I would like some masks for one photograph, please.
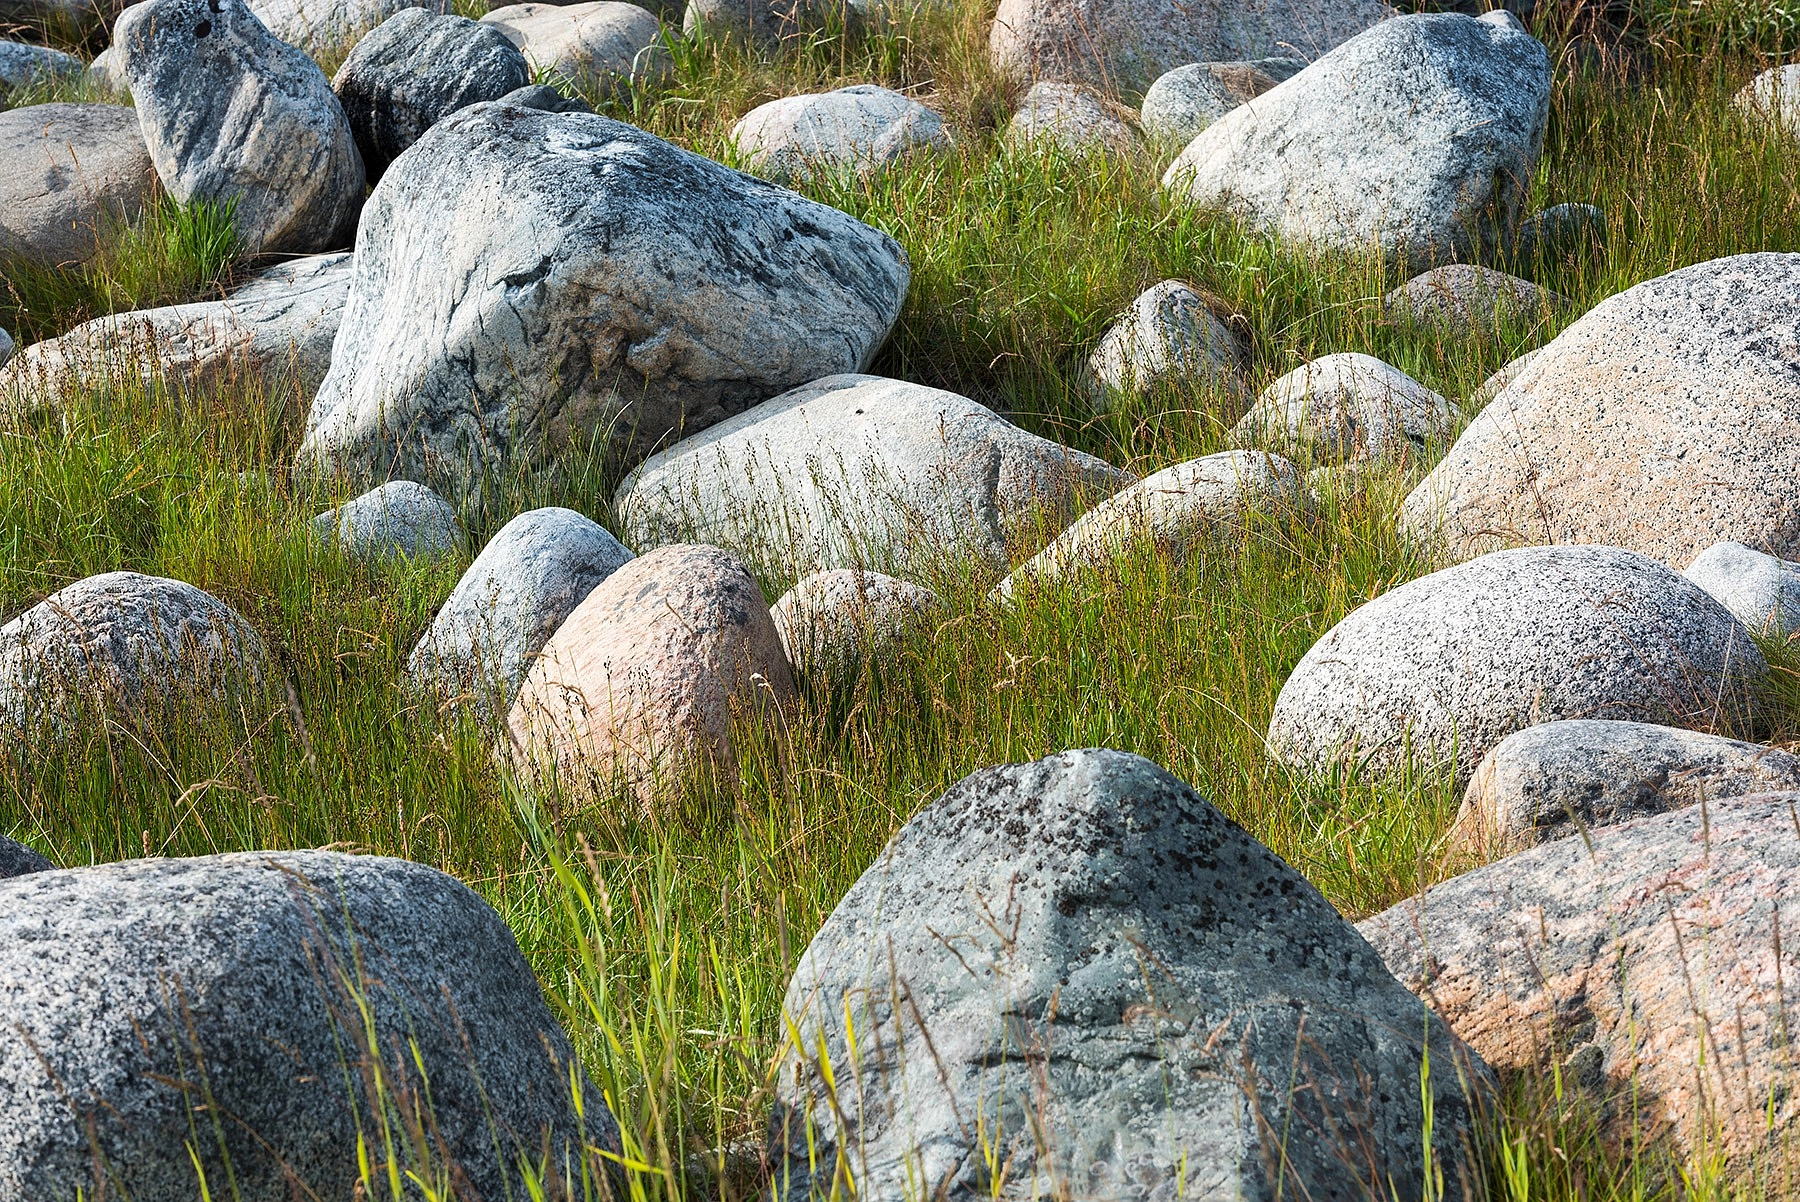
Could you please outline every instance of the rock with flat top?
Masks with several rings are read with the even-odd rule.
[[[756,107],[733,127],[732,137],[749,171],[778,182],[803,180],[817,174],[849,173],[863,176],[877,174],[916,153],[947,151],[951,142],[940,115],[897,92],[873,85],[858,85],[820,94],[785,97]]]
[[[1145,93],[1140,108],[1140,121],[1144,134],[1160,144],[1183,147],[1212,123],[1240,105],[1274,88],[1306,66],[1305,60],[1293,58],[1266,58],[1252,61],[1190,63],[1162,74]]]
[[[1409,461],[1447,440],[1457,417],[1454,403],[1381,360],[1355,352],[1325,355],[1285,375],[1266,388],[1231,433],[1240,446],[1265,446],[1327,463],[1349,460]]]
[[[1166,384],[1237,391],[1242,389],[1243,348],[1227,326],[1215,315],[1202,296],[1180,280],[1164,280],[1139,295],[1128,310],[1104,334],[1088,362],[1087,392],[1099,411],[1107,410],[1120,394],[1140,394]]]
[[[1134,153],[1142,144],[1132,111],[1091,88],[1080,84],[1039,82],[1028,91],[1010,122],[1006,134],[1007,140],[1024,145],[1053,145],[1067,154],[1079,156],[1100,152],[1122,155]]]
[[[482,23],[498,30],[522,52],[531,67],[577,81],[606,95],[625,82],[658,82],[667,76],[671,66],[660,22],[649,10],[622,0],[593,0],[578,4],[526,3],[495,7],[482,18]]]
[[[156,176],[133,109],[109,104],[53,103],[0,112],[0,161],[8,165],[0,177],[0,258],[13,257],[44,266],[84,263],[94,256],[110,229],[136,220],[155,191]]]

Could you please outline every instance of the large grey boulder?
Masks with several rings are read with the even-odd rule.
[[[1693,583],[1646,556],[1609,547],[1549,547],[1502,551],[1413,580],[1351,611],[1303,656],[1278,695],[1268,731],[1269,750],[1279,761],[1305,770],[1324,769],[1346,760],[1378,774],[1408,759],[1425,770],[1448,769],[1462,785],[1488,750],[1517,729],[1562,718],[1628,719],[1681,725],[1749,722],[1760,702],[1757,689],[1768,666],[1740,622]]]
[[[561,114],[505,105],[474,105],[439,122],[382,178],[362,222],[351,294],[327,378],[313,403],[299,457],[302,464],[357,473],[442,476],[458,487],[510,457],[529,459],[578,440],[606,439],[617,456],[632,460],[676,433],[700,430],[809,379],[866,367],[899,315],[911,273],[898,243],[841,212],[728,169],[617,121],[582,112]]]
[[[497,100],[531,83],[531,72],[524,56],[499,29],[454,15],[436,15],[419,8],[406,8],[388,19],[355,44],[331,84],[348,119],[369,179],[377,179],[390,162],[441,118],[474,102]]]
[[[1167,772],[1132,754],[1089,749],[975,772],[913,818],[842,900],[799,960],[783,1003],[793,1034],[778,1072],[770,1142],[779,1197],[1090,1198],[1360,1198],[1368,1181],[1400,1198],[1424,1196],[1423,1166],[1435,1155],[1450,1197],[1472,1196],[1480,1170],[1465,1149],[1472,1130],[1470,1098],[1489,1078],[1306,879]],[[1428,1052],[1434,1116],[1429,1153],[1424,1145],[1420,1080]],[[1266,1155],[1272,1133],[1285,1133],[1284,1155]]]
[[[533,661],[506,720],[515,763],[534,779],[556,782],[567,797],[630,797],[647,813],[666,806],[690,780],[713,772],[729,782],[737,769],[733,730],[741,723],[778,721],[768,713],[793,703],[792,675],[760,587],[739,559],[715,547],[680,545],[658,548],[623,565],[591,591],[554,633]]]
[[[1721,603],[1754,633],[1779,638],[1800,631],[1800,564],[1770,556],[1739,543],[1726,541],[1714,544],[1695,558],[1682,573]]]
[[[1544,723],[1509,735],[1483,757],[1470,782],[1452,835],[1455,846],[1488,859],[1552,840],[1580,835],[1636,817],[1729,797],[1779,790],[1800,790],[1800,757],[1769,747],[1673,727],[1636,722],[1579,719]]]
[[[430,867],[395,859],[294,850],[146,860],[36,873],[0,882],[0,1005],[10,1035],[0,1045],[0,1196],[56,1202],[87,1198],[188,1199],[230,1181],[235,1198],[349,1198],[359,1191],[358,1153],[366,1148],[378,1176],[443,1173],[484,1197],[524,1196],[520,1161],[579,1176],[586,1143],[618,1152],[618,1132],[597,1091],[584,1081],[585,1125],[572,1100],[573,1055],[506,923],[470,889]],[[424,1149],[407,1137],[427,1131]]]
[[[69,54],[49,47],[8,40],[0,40],[0,89],[19,89],[34,83],[52,80],[60,77],[80,75],[85,68],[81,60]]]
[[[1110,408],[1119,394],[1141,394],[1162,384],[1240,391],[1245,352],[1229,328],[1215,315],[1202,296],[1180,280],[1165,280],[1144,291],[1103,335],[1088,360],[1086,382],[1090,398],[1100,412]]]
[[[150,197],[157,179],[134,112],[128,107],[100,104],[55,103],[0,112],[0,161],[8,165],[0,177],[0,257],[15,257],[46,266],[85,262],[94,256],[109,226],[135,221]]]
[[[1276,88],[1219,119],[1191,142],[1164,174],[1164,186],[1195,204],[1224,210],[1256,229],[1323,250],[1375,254],[1415,272],[1449,260],[1492,256],[1507,245],[1542,145],[1552,78],[1547,52],[1503,12],[1479,19],[1459,14],[1396,16],[1349,41]]]
[[[1081,156],[1099,152],[1121,155],[1133,154],[1142,143],[1135,125],[1135,113],[1086,85],[1044,81],[1031,86],[1010,121],[1006,133],[1007,141],[1023,145],[1053,145],[1068,155]]]
[[[1458,415],[1453,403],[1385,362],[1359,353],[1339,353],[1323,356],[1288,373],[1268,386],[1232,431],[1232,439],[1241,446],[1266,446],[1326,463],[1348,460],[1410,461],[1448,440]]]
[[[1800,1103],[1791,1092],[1791,967],[1792,901],[1800,885],[1800,842],[1795,815],[1800,793],[1723,799],[1549,843],[1453,879],[1358,925],[1390,968],[1504,1076],[1544,1073],[1556,1064],[1569,1104],[1605,1120],[1601,1138],[1642,1141],[1648,1133],[1676,1156],[1702,1155],[1728,1180],[1752,1173],[1800,1132]]]
[[[179,581],[120,571],[90,577],[69,585],[0,628],[0,723],[31,729],[47,722],[56,723],[78,710],[106,709],[132,716],[170,701],[203,706],[232,700],[267,675],[268,650],[249,622],[229,606],[196,587]]]
[[[449,700],[469,699],[483,716],[508,708],[532,659],[589,593],[633,556],[607,530],[573,510],[550,507],[519,514],[496,533],[457,584],[408,659],[409,680]]]
[[[0,836],[0,880],[18,877],[31,873],[51,870],[55,867],[53,863],[30,847],[5,836]]]
[[[1567,298],[1522,279],[1479,265],[1453,264],[1426,270],[1388,293],[1383,300],[1383,310],[1392,319],[1435,327],[1454,336],[1496,338],[1503,324],[1541,323],[1569,304]]]
[[[879,573],[836,568],[801,579],[771,607],[771,618],[790,664],[832,683],[856,674],[862,664],[876,658],[917,630],[943,605],[940,598],[928,589]]]
[[[434,13],[448,13],[451,7],[449,0],[250,0],[249,8],[275,36],[285,42],[312,52],[327,53],[341,50],[398,12],[415,7]]]
[[[521,51],[532,66],[581,83],[605,95],[624,82],[655,82],[665,77],[671,67],[660,21],[649,10],[621,0],[595,0],[579,4],[525,3],[492,8],[481,21],[497,29]]]
[[[731,136],[749,171],[779,182],[805,179],[816,174],[847,173],[862,175],[876,174],[916,153],[947,151],[951,141],[940,115],[899,93],[876,85],[857,85],[824,93],[784,97],[758,106],[734,125]]]
[[[462,526],[453,506],[424,485],[410,480],[394,480],[313,518],[310,526],[317,536],[332,542],[350,558],[369,560],[430,557],[455,553],[463,542]]]
[[[1392,10],[1377,0],[1273,0],[1249,5],[1215,0],[1001,0],[990,35],[990,55],[1001,71],[1023,78],[1075,82],[1129,92],[1144,89],[1163,74],[1187,64],[1255,59],[1277,54],[1311,60],[1391,15]]]
[[[115,37],[144,138],[165,190],[182,204],[206,201],[231,208],[235,235],[244,252],[305,254],[350,246],[364,192],[364,171],[349,124],[322,71],[303,52],[273,36],[241,0],[148,0],[132,7],[117,23]]]
[[[222,388],[256,380],[266,389],[289,384],[301,395],[309,395],[323,379],[349,289],[350,254],[342,253],[296,258],[261,271],[220,300],[117,313],[82,323],[55,339],[31,345],[0,369],[0,406],[48,407],[109,382],[153,381],[184,390]]]
[[[1800,472],[1800,384],[1789,347],[1800,329],[1800,254],[1753,254],[1701,263],[1643,283],[1603,302],[1564,330],[1474,419],[1431,474],[1405,499],[1402,528],[1456,559],[1518,543],[1597,543],[1626,547],[1680,565],[1718,541],[1738,541],[1781,556],[1800,557],[1800,507],[1792,484]]]
[[[1131,478],[1103,461],[1023,431],[966,397],[904,381],[857,375],[829,376],[766,402],[646,461],[622,483],[613,501],[628,542],[640,549],[674,541],[706,541],[730,548],[755,563],[807,573],[835,568],[873,567],[908,579],[929,576],[937,568],[966,559],[997,575],[1012,565],[1015,549],[1044,521],[1056,528],[1086,500],[1111,494]]]
[[[1161,145],[1183,146],[1226,113],[1271,89],[1307,66],[1303,59],[1277,57],[1251,61],[1191,63],[1171,70],[1158,77],[1145,93],[1140,106],[1140,123],[1144,134]]]

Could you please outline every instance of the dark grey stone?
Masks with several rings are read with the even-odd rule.
[[[566,96],[553,86],[542,84],[533,84],[513,91],[500,99],[499,103],[554,113],[593,113],[593,109],[582,98]]]
[[[1540,260],[1564,259],[1603,248],[1607,238],[1607,220],[1604,211],[1591,204],[1566,203],[1553,206],[1522,220],[1515,239],[1515,254],[1522,264]]]
[[[12,878],[52,869],[56,866],[49,860],[29,847],[5,836],[0,836],[0,880]]]

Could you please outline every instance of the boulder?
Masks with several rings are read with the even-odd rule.
[[[84,262],[93,257],[110,226],[135,221],[153,193],[157,180],[133,110],[124,106],[78,103],[54,103],[0,112],[0,160],[9,165],[0,179],[0,257],[14,257],[45,266]]]
[[[0,27],[31,36],[44,36],[61,40],[84,38],[104,28],[119,11],[118,0],[0,0]]]
[[[616,0],[597,0],[578,4],[525,3],[493,8],[481,20],[498,30],[521,51],[532,66],[593,87],[604,95],[623,81],[652,82],[664,79],[671,67],[660,23],[654,14],[637,5]]]
[[[1410,461],[1448,440],[1458,415],[1455,404],[1395,368],[1371,356],[1355,353],[1339,353],[1324,356],[1286,374],[1267,387],[1231,432],[1232,440],[1243,446],[1269,446],[1324,462],[1360,459]]]
[[[1566,308],[1570,302],[1560,295],[1519,278],[1489,268],[1465,264],[1454,264],[1427,270],[1385,295],[1382,306],[1389,319],[1436,327],[1454,336],[1498,338],[1501,326],[1546,321],[1556,309]]]
[[[785,97],[756,107],[732,128],[733,140],[749,171],[776,181],[803,180],[815,174],[847,173],[859,175],[876,174],[918,152],[944,152],[952,144],[940,115],[897,92],[874,85],[858,85],[820,94]]]
[[[315,535],[331,542],[352,559],[373,560],[429,557],[456,553],[463,543],[463,529],[453,506],[424,485],[408,480],[395,480],[370,491],[337,508],[315,516],[310,523]]]
[[[1769,747],[1683,729],[1637,722],[1580,719],[1545,723],[1516,732],[1498,743],[1476,766],[1452,835],[1455,847],[1482,858],[1493,858],[1557,839],[1581,835],[1646,814],[1656,814],[1707,801],[1777,790],[1800,790],[1800,757]]]
[[[1146,91],[1140,106],[1139,120],[1144,133],[1158,144],[1184,146],[1212,123],[1240,105],[1274,88],[1306,66],[1305,60],[1292,58],[1266,58],[1252,61],[1191,63],[1163,73]]]
[[[1481,19],[1450,13],[1395,17],[1348,41],[1281,85],[1219,119],[1192,141],[1164,174],[1164,187],[1197,205],[1224,210],[1257,230],[1321,250],[1379,256],[1415,272],[1449,260],[1491,257],[1508,244],[1544,138],[1552,76],[1546,49],[1503,12]]]
[[[217,389],[252,379],[271,389],[289,382],[300,395],[310,395],[325,375],[349,287],[351,255],[342,253],[293,259],[260,271],[223,299],[113,314],[80,324],[59,337],[27,347],[0,369],[0,408],[50,406],[112,381],[145,380],[184,390]]]
[[[1141,144],[1132,111],[1084,85],[1046,82],[1033,85],[1012,117],[1005,135],[1011,143],[1052,145],[1068,154],[1080,156],[1100,152],[1125,155],[1135,152]]]
[[[770,1123],[774,1194],[781,1197],[1057,1197],[1121,1199],[1426,1197],[1425,1164],[1442,1168],[1445,1198],[1475,1197],[1482,1168],[1468,1153],[1474,1099],[1490,1075],[1384,968],[1379,958],[1306,879],[1177,779],[1145,759],[1115,751],[1083,750],[974,772],[909,821],[838,905],[800,959],[783,1000],[788,1031]],[[1426,1148],[1420,1078],[1428,1057],[1433,1118]],[[1271,1133],[1287,1133],[1283,1155],[1267,1155]]]
[[[367,1153],[374,1181],[448,1178],[481,1197],[525,1196],[519,1160],[580,1174],[588,1144],[618,1152],[619,1136],[597,1090],[582,1079],[585,1125],[571,1097],[580,1069],[506,923],[470,889],[436,870],[402,860],[319,851],[283,851],[135,861],[37,873],[0,882],[0,1005],[12,1037],[0,1042],[0,1196],[63,1202],[80,1196],[185,1199],[218,1194],[224,1181],[242,1199],[349,1198],[360,1192],[359,1153]]]
[[[1012,564],[1015,547],[1032,537],[1041,521],[1058,529],[1086,498],[1109,495],[1132,478],[1102,461],[1023,431],[966,397],[913,383],[862,375],[837,375],[781,395],[649,459],[623,481],[613,501],[628,542],[641,548],[682,540],[712,542],[732,549],[755,563],[807,573],[837,568],[871,567],[907,578],[929,577],[936,568],[969,560],[997,576]]]
[[[59,721],[77,711],[101,705],[119,715],[135,715],[164,703],[182,702],[204,706],[233,699],[267,674],[268,652],[250,623],[232,608],[194,586],[178,581],[121,571],[86,578],[60,590],[0,628],[0,723],[28,729]]]
[[[1022,78],[1074,82],[1132,92],[1143,89],[1170,70],[1193,63],[1251,60],[1271,55],[1293,55],[1310,60],[1390,16],[1392,10],[1377,0],[1271,0],[1251,5],[1208,0],[1001,0],[990,35],[990,57],[1003,72]]]
[[[1128,310],[1102,336],[1087,365],[1087,389],[1098,411],[1110,408],[1117,394],[1142,394],[1162,384],[1239,391],[1245,354],[1235,335],[1213,312],[1201,295],[1179,280],[1164,280],[1139,295]]]
[[[16,345],[11,335],[4,328],[0,328],[0,368],[4,367],[14,356],[16,351]]]
[[[82,62],[73,56],[49,47],[14,41],[0,40],[0,88],[19,89],[35,83],[54,79],[58,77],[80,75],[84,69]]]
[[[816,34],[850,30],[858,27],[863,0],[687,0],[682,27],[685,35],[743,41],[768,50],[782,43],[803,43]]]
[[[407,8],[391,17],[355,44],[331,83],[347,117],[369,179],[377,179],[391,161],[441,118],[473,103],[500,99],[531,83],[531,72],[524,56],[500,29],[454,15],[435,15],[421,8]]]
[[[1776,558],[1735,542],[1720,542],[1700,553],[1682,573],[1738,617],[1753,633],[1781,639],[1800,630],[1800,563]]]
[[[1757,75],[1734,96],[1734,106],[1747,117],[1787,135],[1791,139],[1800,134],[1800,62],[1768,69]]]
[[[1401,525],[1410,534],[1458,560],[1498,546],[1525,543],[1596,543],[1626,547],[1678,565],[1719,541],[1734,540],[1786,557],[1800,557],[1800,501],[1792,484],[1800,471],[1800,385],[1789,348],[1800,325],[1800,254],[1754,254],[1697,264],[1636,286],[1601,303],[1562,332],[1482,411],[1404,504]]]
[[[87,68],[87,80],[102,92],[122,98],[129,96],[129,84],[124,74],[122,57],[116,44],[110,44],[97,55]]]
[[[304,254],[348,247],[354,237],[364,189],[364,172],[348,122],[322,71],[302,51],[274,37],[241,0],[144,0],[120,18],[114,36],[144,138],[164,188],[182,204],[204,201],[231,208],[235,236],[243,252]]]
[[[672,435],[700,430],[809,379],[866,367],[899,315],[911,273],[896,241],[832,208],[735,172],[607,117],[478,104],[440,121],[383,177],[363,218],[350,297],[329,373],[313,404],[299,458],[303,465],[363,474],[428,474],[464,488],[500,461],[544,456],[574,440],[606,439],[617,458],[632,461]]]
[[[591,591],[633,556],[604,528],[572,510],[550,507],[519,514],[496,533],[457,584],[409,658],[407,670],[410,682],[455,703],[471,697],[482,716],[504,716],[533,657]]]
[[[659,548],[626,563],[588,594],[545,644],[527,673],[506,722],[518,763],[527,770],[556,779],[567,792],[606,798],[623,789],[647,810],[656,807],[692,776],[712,769],[728,780],[736,772],[733,725],[794,700],[793,678],[760,588],[739,559],[712,546],[679,545]]]
[[[1514,243],[1514,255],[1521,264],[1544,263],[1575,258],[1583,253],[1603,248],[1607,239],[1607,221],[1605,212],[1592,204],[1564,203],[1547,208],[1521,221]]]
[[[8,837],[0,836],[0,880],[8,879],[53,869],[53,863],[29,847]]]
[[[801,579],[771,607],[771,618],[790,664],[833,682],[855,675],[864,663],[874,659],[922,625],[943,603],[931,590],[878,573],[838,568]]]
[[[417,7],[432,13],[447,13],[452,9],[449,0],[251,0],[250,9],[277,38],[292,45],[323,54],[338,53],[390,17],[408,8]]]
[[[1770,1151],[1792,1146],[1800,1119],[1800,1100],[1789,1086],[1791,1035],[1783,944],[1792,944],[1792,918],[1781,913],[1800,889],[1799,794],[1729,798],[1597,830],[1587,839],[1561,839],[1450,880],[1358,925],[1392,970],[1505,1077],[1558,1065],[1567,1104],[1609,1120],[1600,1135],[1634,1146],[1702,1156],[1723,1179],[1734,1180],[1768,1166]]]
[[[1101,567],[1143,544],[1170,558],[1184,558],[1209,535],[1256,512],[1291,512],[1301,506],[1303,479],[1295,465],[1275,454],[1234,450],[1195,459],[1155,473],[1087,511],[1051,543],[1003,580],[992,593],[995,600],[1006,600],[1019,591],[1060,581],[1081,567]]]
[[[556,113],[576,112],[591,113],[595,110],[578,96],[565,95],[555,87],[547,84],[536,84],[520,88],[502,98],[498,103]]]
[[[1768,666],[1740,622],[1691,582],[1646,556],[1610,547],[1545,547],[1496,552],[1396,587],[1349,613],[1308,651],[1282,686],[1270,723],[1267,743],[1276,760],[1302,770],[1324,770],[1346,760],[1378,774],[1409,760],[1424,771],[1452,770],[1459,786],[1466,783],[1480,759],[1506,735],[1531,725],[1566,718],[1607,718],[1685,725],[1748,724],[1760,705],[1759,686]]]

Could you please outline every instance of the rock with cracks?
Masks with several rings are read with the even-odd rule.
[[[507,925],[476,893],[437,870],[400,860],[308,850],[136,861],[32,874],[0,882],[0,1005],[11,1036],[0,1044],[0,1196],[69,1202],[78,1197],[195,1198],[227,1181],[242,1198],[349,1198],[359,1191],[358,1149],[368,1145],[378,1181],[387,1172],[449,1173],[462,1189],[485,1197],[524,1196],[518,1161],[578,1176],[587,1144],[618,1151],[618,1135],[596,1089],[584,1082],[585,1125],[572,1102],[573,1055]],[[369,1112],[376,1096],[389,1104],[390,1144]],[[405,1132],[429,1132],[422,1150]]]
[[[1457,415],[1453,403],[1383,361],[1359,353],[1338,353],[1321,357],[1285,375],[1266,388],[1232,431],[1233,440],[1243,446],[1267,446],[1327,463],[1351,460],[1408,461],[1447,441]]]
[[[29,106],[0,113],[0,161],[8,165],[0,180],[0,254],[44,266],[83,263],[95,256],[109,230],[136,220],[152,196],[157,179],[134,112],[128,107],[103,104],[60,103]]]
[[[465,486],[506,458],[534,458],[576,441],[603,439],[621,458],[636,458],[673,435],[701,430],[805,381],[867,366],[899,314],[910,275],[898,243],[845,214],[688,153],[630,126],[588,113],[554,113],[505,105],[475,105],[439,122],[383,177],[364,216],[350,297],[329,373],[313,403],[300,456],[302,465],[373,475],[399,473]]]
[[[1420,1071],[1428,1049],[1434,1113],[1431,1141],[1450,1197],[1472,1196],[1480,1170],[1463,1149],[1472,1132],[1470,1096],[1488,1077],[1307,880],[1182,783],[1148,761],[1119,751],[1085,750],[975,772],[910,821],[838,905],[798,962],[783,1004],[795,1036],[779,1068],[770,1130],[775,1192],[781,1197],[1088,1198],[1356,1198],[1424,1194]]]
[[[1721,603],[1755,634],[1783,639],[1800,631],[1800,563],[1772,557],[1740,543],[1727,541],[1715,544],[1699,554],[1682,573]]]
[[[1516,730],[1561,718],[1607,718],[1684,725],[1749,724],[1760,704],[1759,684],[1768,667],[1745,629],[1726,609],[1676,572],[1642,555],[1605,546],[1505,550],[1413,580],[1353,610],[1308,651],[1282,686],[1267,733],[1269,749],[1280,762],[1311,771],[1349,762],[1377,775],[1409,759],[1422,770],[1451,770],[1460,786],[1491,747]]]
[[[858,85],[825,93],[785,97],[756,107],[732,128],[732,138],[750,171],[779,182],[840,173],[864,176],[878,174],[915,153],[947,151],[951,142],[940,115],[897,92],[873,85]]]

